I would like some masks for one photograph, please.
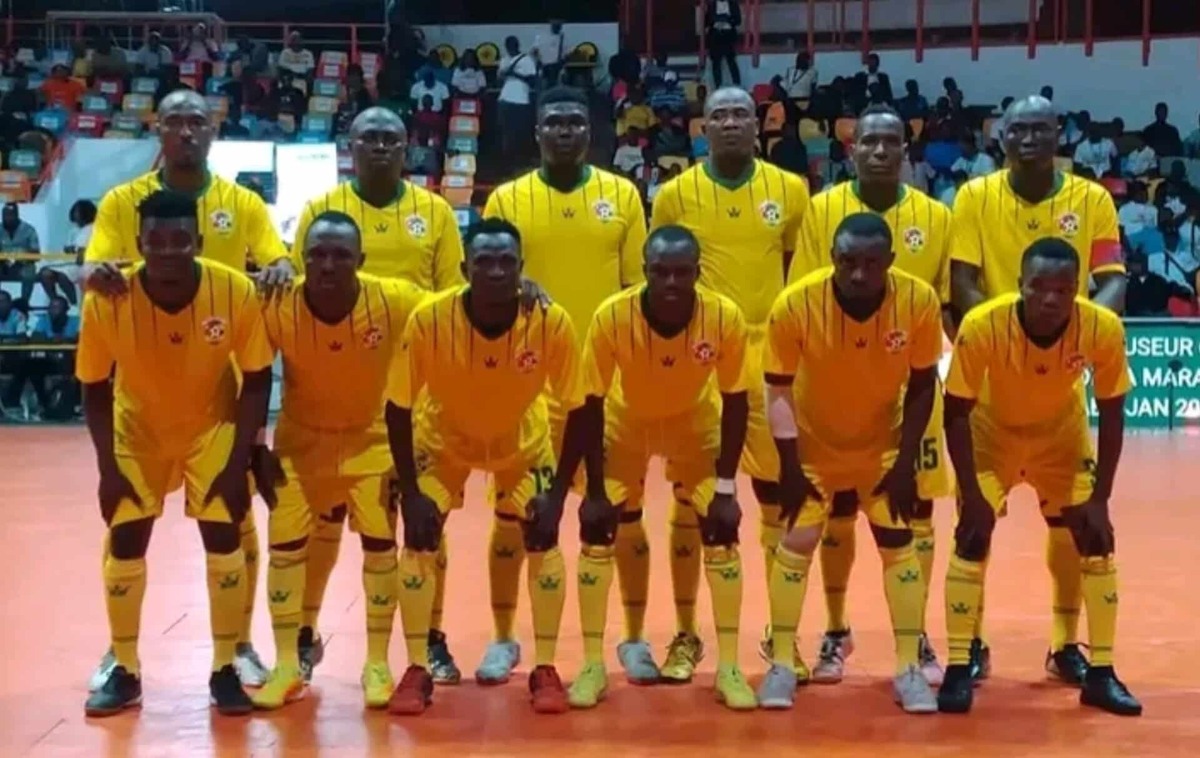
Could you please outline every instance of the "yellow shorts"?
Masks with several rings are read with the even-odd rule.
[[[1069,430],[1040,439],[1010,435],[990,435],[976,426],[973,430],[975,442],[975,462],[980,487],[985,497],[999,515],[1006,515],[1008,495],[1014,487],[1023,483],[1031,485],[1038,495],[1041,511],[1045,518],[1060,518],[1064,508],[1084,503],[1092,496],[1095,479],[1095,454],[1088,430],[1084,428]]]
[[[820,502],[810,499],[803,504],[795,524],[795,528],[805,528],[824,525],[832,509],[835,494],[852,490],[857,494],[859,511],[864,514],[873,526],[886,529],[908,529],[909,525],[891,517],[887,494],[876,495],[872,493],[895,461],[895,450],[877,461],[851,461],[834,465],[804,466],[804,472],[822,497]]]
[[[763,368],[765,359],[766,335],[765,326],[753,326],[749,328],[744,360],[748,392],[749,415],[746,439],[741,460],[741,470],[753,479],[775,482],[779,479],[779,458],[766,416]]]
[[[140,506],[129,500],[119,503],[112,520],[111,527],[148,518],[157,518],[162,515],[166,496],[183,486],[185,494],[185,512],[188,517],[201,521],[231,524],[232,519],[224,500],[218,496],[209,503],[204,502],[212,483],[228,462],[235,435],[233,423],[220,423],[198,437],[190,444],[176,449],[171,445],[160,446],[145,454],[122,451],[115,456],[118,468],[128,479],[142,501]]]
[[[394,503],[394,479],[390,473],[385,475],[350,477],[293,477],[276,490],[277,502],[269,517],[269,542],[273,545],[285,544],[310,536],[313,518],[328,517],[341,507],[349,514],[350,530],[365,537],[383,540],[394,540],[397,512]]]
[[[939,381],[929,422],[922,438],[917,458],[917,479],[918,497],[924,500],[931,500],[952,495],[951,473],[946,449],[944,431],[944,398],[941,383]]]
[[[478,461],[467,462],[445,450],[435,451],[418,447],[416,458],[418,473],[418,485],[422,492],[434,500],[443,514],[463,506],[464,486],[471,471],[475,469],[486,470],[491,476],[495,510],[498,515],[527,520],[529,503],[535,495],[542,494],[551,488],[557,464],[555,456],[547,441],[534,455],[516,456],[498,464],[485,465]]]
[[[605,451],[605,489],[608,497],[613,504],[632,504],[634,510],[640,509],[647,467],[650,457],[661,456],[667,460],[671,478],[677,492],[688,499],[701,517],[705,516],[715,493],[716,479],[714,465],[720,453],[720,431],[719,410],[711,409],[703,412],[649,422],[625,417],[610,412],[606,414]]]

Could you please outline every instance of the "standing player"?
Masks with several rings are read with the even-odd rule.
[[[145,261],[125,270],[127,296],[112,299],[91,293],[84,300],[76,373],[83,387],[85,417],[98,460],[100,509],[108,530],[108,551],[103,572],[114,662],[101,687],[90,694],[84,707],[89,716],[108,716],[140,704],[142,695],[138,643],[142,602],[147,584],[146,554],[156,518],[161,515],[166,495],[183,486],[188,515],[198,520],[206,555],[213,651],[210,699],[222,714],[242,714],[252,709],[233,666],[244,608],[246,562],[240,542],[239,524],[250,508],[247,474],[251,447],[267,415],[272,359],[252,281],[232,269],[196,256],[201,244],[196,199],[180,192],[155,191],[134,208],[141,229],[137,247]],[[234,366],[243,374],[240,398]]]
[[[1111,195],[1098,184],[1055,170],[1054,159],[1058,144],[1058,124],[1052,103],[1041,97],[1030,97],[1013,104],[1005,115],[1004,142],[1010,168],[968,182],[957,192],[954,209],[951,274],[955,305],[963,315],[985,300],[1017,290],[1022,252],[1035,241],[1050,236],[1066,240],[1078,253],[1081,264],[1078,293],[1087,296],[1089,275],[1098,287],[1092,300],[1119,313],[1123,310],[1126,283],[1116,211]],[[1051,642],[1045,663],[1047,673],[1071,685],[1083,683],[1088,665],[1077,638],[1082,595],[1079,553],[1065,524],[1058,517],[1048,521],[1047,562],[1053,585]],[[986,678],[991,657],[982,637],[982,613],[972,648],[972,666],[977,678]]]
[[[342,212],[355,220],[362,236],[363,272],[380,277],[406,280],[431,293],[462,285],[461,263],[463,254],[460,232],[451,205],[441,196],[403,179],[407,133],[402,118],[388,109],[376,107],[365,110],[354,119],[349,131],[355,178],[308,202],[299,217],[292,258],[297,269],[303,268],[302,251],[310,227],[317,215],[330,210]],[[339,553],[346,513],[343,508],[316,517],[308,551],[308,567],[302,624],[299,632],[302,667],[307,679],[323,657],[324,645],[316,628],[323,597]],[[444,544],[439,548],[437,594],[433,623],[429,638],[429,653],[435,682],[456,685],[462,678],[442,631],[441,613],[448,553]]]
[[[554,664],[565,593],[565,566],[557,542],[564,498],[579,462],[587,429],[579,371],[580,355],[570,318],[559,305],[527,312],[520,307],[518,292],[522,264],[519,232],[507,221],[487,218],[466,233],[467,258],[463,265],[468,285],[442,294],[420,306],[410,320],[389,382],[387,420],[400,497],[405,540],[400,563],[400,603],[410,665],[391,698],[390,712],[419,715],[431,703],[432,686],[425,643],[433,601],[433,567],[447,512],[462,505],[463,486],[472,468],[494,474],[498,513],[521,525],[529,565],[528,582],[536,643],[536,665],[529,678],[533,709],[552,714],[568,710],[567,695]],[[547,386],[568,414],[562,452],[556,465],[544,397]],[[597,455],[589,456],[589,472],[603,480]]]
[[[306,272],[290,295],[267,303],[264,316],[270,341],[283,357],[283,405],[274,436],[274,453],[264,447],[256,450],[255,472],[260,491],[270,506],[270,558],[267,581],[276,645],[276,665],[270,681],[252,698],[258,708],[276,708],[303,695],[306,683],[299,656],[297,631],[302,621],[307,559],[312,522],[339,507],[347,508],[351,529],[360,535],[363,553],[362,578],[366,609],[367,655],[361,678],[367,708],[385,708],[394,686],[387,658],[396,603],[395,514],[390,502],[392,467],[383,415],[384,393],[391,361],[408,317],[424,293],[406,280],[377,278],[358,272],[363,259],[361,234],[353,219],[339,211],[323,211],[312,220],[302,245]]]
[[[240,271],[251,261],[262,271],[257,276],[260,287],[274,291],[288,286],[295,273],[262,199],[252,191],[209,172],[206,160],[216,132],[206,100],[193,91],[176,91],[164,97],[157,112],[163,167],[109,190],[100,201],[93,233],[84,256],[88,290],[112,296],[128,292],[127,279],[119,266],[140,259],[138,206],[148,195],[166,188],[195,196],[201,241],[196,254]],[[257,587],[259,545],[252,510],[241,523],[242,550],[246,560],[246,607],[234,665],[246,686],[261,686],[268,673],[251,644],[250,632]],[[91,690],[103,683],[115,660],[109,650],[91,679]]]
[[[893,697],[907,713],[936,713],[937,699],[918,667],[924,607],[919,564],[909,526],[916,500],[916,461],[937,390],[936,372],[942,346],[940,302],[933,288],[916,278],[891,268],[894,256],[890,229],[884,219],[872,212],[845,216],[834,233],[833,265],[787,288],[772,308],[765,372],[770,420],[781,463],[780,495],[786,532],[777,551],[769,585],[774,661],[757,694],[763,708],[791,708],[797,681],[791,647],[799,622],[812,558],[835,502],[854,501],[867,516],[883,562],[885,593],[892,620],[897,662]]]
[[[1122,448],[1125,396],[1131,388],[1122,322],[1114,312],[1077,295],[1081,256],[1069,242],[1051,237],[1032,243],[1022,255],[1019,293],[1005,294],[975,309],[964,319],[952,354],[945,404],[947,439],[961,490],[960,517],[946,583],[946,616],[951,658],[938,699],[943,712],[969,712],[974,697],[970,653],[977,615],[982,605],[987,562],[996,519],[1005,513],[1008,491],[1023,481],[1035,487],[1046,522],[1061,524],[1080,553],[1081,591],[1086,604],[1091,660],[1082,681],[1081,703],[1121,715],[1141,715],[1142,707],[1117,677],[1112,664],[1118,606],[1114,532],[1108,505]],[[1084,370],[1091,367],[1099,416],[1098,457],[1093,451],[1082,387]]]
[[[651,230],[667,225],[683,225],[699,239],[701,252],[701,285],[733,300],[745,317],[749,332],[745,361],[753,376],[762,362],[767,318],[774,300],[783,289],[786,265],[810,199],[804,179],[755,158],[758,126],[754,101],[743,89],[727,88],[714,91],[704,104],[705,132],[711,151],[708,158],[661,187],[652,207]],[[699,581],[701,545],[696,512],[677,492],[671,520],[672,573],[677,609],[677,633],[661,673],[666,681],[689,681],[703,650],[695,625],[694,603]],[[764,412],[761,392],[749,392],[750,416],[742,467],[750,477],[761,511],[761,539],[768,571],[781,534],[778,515],[778,459]],[[808,673],[796,655],[804,677]]]
[[[587,98],[578,90],[555,86],[541,96],[538,106],[537,138],[542,167],[497,188],[489,197],[483,216],[506,219],[520,230],[525,273],[547,289],[549,295],[564,308],[578,329],[585,329],[602,300],[642,280],[642,250],[646,237],[644,211],[637,188],[628,180],[586,163],[591,137],[590,113]],[[615,548],[626,621],[624,638],[617,648],[619,659],[630,681],[649,683],[659,680],[659,672],[644,636],[645,605],[648,592],[650,556],[640,504],[622,513]],[[488,555],[495,634],[475,675],[478,681],[492,683],[506,682],[521,656],[513,631],[521,568],[524,559],[522,537],[517,523],[498,518],[493,523]],[[561,445],[566,413],[548,396],[551,426],[556,448]]]
[[[641,500],[648,459],[655,454],[670,460],[679,483],[698,514],[706,574],[710,586],[719,646],[716,689],[718,699],[732,709],[755,709],[758,702],[736,663],[742,592],[742,567],[737,545],[741,512],[735,496],[735,478],[746,431],[748,404],[743,362],[746,334],[743,318],[732,301],[698,286],[700,247],[693,234],[680,226],[658,227],[646,243],[645,286],[630,288],[606,300],[596,313],[588,333],[584,371],[591,403],[604,416],[604,425],[590,430],[598,437],[603,434],[605,499],[592,499],[580,512],[581,555],[577,572],[585,664],[568,691],[572,707],[594,707],[607,693],[603,641],[618,522],[624,509]]]
[[[937,291],[943,308],[943,321],[949,332],[950,278],[949,268],[950,210],[918,190],[899,181],[904,152],[904,122],[890,106],[870,106],[858,118],[852,155],[858,180],[841,183],[815,196],[805,217],[789,272],[790,284],[831,263],[827,252],[834,247],[834,231],[846,216],[864,212],[879,214],[888,224],[895,248],[894,267],[929,284]],[[854,648],[846,607],[846,592],[855,555],[857,504],[851,500],[834,501],[822,540],[820,558],[827,611],[827,624],[812,680],[819,683],[837,683],[843,678],[845,661]],[[951,495],[944,453],[941,392],[936,392],[934,406],[917,461],[918,499],[911,524],[917,553],[922,569],[921,582],[927,600],[934,553],[933,499]],[[921,671],[933,686],[940,684],[942,671],[926,635],[920,640]]]

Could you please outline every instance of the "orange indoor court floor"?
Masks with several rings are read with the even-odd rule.
[[[971,716],[906,716],[890,701],[891,644],[876,555],[863,524],[849,602],[858,647],[843,685],[802,689],[793,712],[737,714],[723,710],[711,696],[715,642],[703,584],[700,615],[711,652],[692,686],[635,688],[617,680],[615,653],[608,662],[614,685],[600,709],[561,716],[535,716],[527,706],[524,672],[505,687],[485,690],[470,684],[437,690],[435,706],[421,718],[403,720],[362,710],[358,678],[366,643],[356,545],[348,538],[327,596],[321,626],[329,648],[307,699],[275,714],[229,720],[210,713],[206,691],[210,654],[202,546],[176,495],[153,540],[141,639],[145,708],[107,720],[84,719],[85,683],[108,640],[98,570],[101,536],[92,452],[83,427],[0,428],[0,538],[6,570],[0,573],[0,758],[23,756],[467,756],[749,756],[782,750],[801,755],[1016,756],[1195,756],[1200,735],[1200,598],[1193,580],[1200,575],[1196,475],[1200,435],[1130,436],[1113,503],[1122,581],[1117,670],[1146,706],[1142,719],[1125,719],[1079,708],[1077,692],[1044,681],[1042,665],[1049,625],[1049,587],[1044,566],[1044,529],[1028,493],[1020,495],[998,529],[988,592],[988,633],[993,649],[993,678],[978,693]],[[445,625],[462,670],[469,677],[490,635],[485,555],[488,516],[477,499],[449,523],[451,561]],[[667,490],[655,471],[647,515],[654,563],[648,630],[660,656],[674,628],[665,540]],[[743,502],[746,578],[741,665],[756,686],[764,670],[754,651],[767,612],[755,505]],[[950,532],[950,503],[938,504],[939,543],[929,622],[935,644],[945,653],[941,588]],[[572,572],[560,651],[560,670],[568,680],[582,658]],[[819,579],[813,578],[802,624],[804,654],[813,654],[823,616]],[[273,649],[260,577],[255,642],[268,663]],[[569,566],[574,566],[576,519],[569,511],[562,531]],[[620,612],[615,582],[609,625],[610,647],[618,641]],[[526,601],[522,596],[520,629],[527,657],[533,652]],[[397,677],[404,668],[398,617],[392,659]]]

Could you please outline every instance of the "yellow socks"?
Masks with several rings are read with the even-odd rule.
[[[436,553],[414,551],[406,548],[401,551],[399,563],[397,590],[409,664],[429,669],[427,645],[435,593]],[[364,572],[364,587],[366,581]]]
[[[213,672],[233,663],[245,606],[245,556],[240,548],[229,554],[206,553],[207,577],[210,611],[210,622],[213,641]]]
[[[771,626],[774,654],[774,663],[794,672],[795,664],[793,646],[802,611],[812,557],[795,553],[780,545],[774,550],[774,559],[768,587],[769,593]]]
[[[614,548],[583,545],[577,568],[579,604],[585,658],[586,662],[604,664],[604,634],[607,617],[608,600],[614,572]]]
[[[1061,651],[1065,645],[1078,642],[1078,623],[1083,596],[1082,592],[1081,559],[1069,530],[1062,527],[1052,527],[1047,531],[1046,560],[1052,583],[1052,618],[1051,651]]]
[[[615,543],[615,558],[625,618],[625,641],[643,639],[647,597],[649,592],[650,550],[643,523],[639,513],[637,520],[619,523]]]
[[[740,557],[737,546],[729,547],[705,547],[703,551],[705,573],[711,592],[714,620],[718,641],[718,666],[737,666],[738,640],[743,589],[743,579]]]
[[[396,607],[397,577],[397,559],[394,551],[364,551],[363,558],[362,580],[366,611],[367,647],[367,662],[387,664],[388,651],[391,638]],[[435,567],[434,590],[436,596],[436,571]]]
[[[435,593],[431,621],[431,630],[442,630],[443,613],[446,584],[446,575],[448,564],[448,547],[446,538],[443,534],[436,557],[435,567]]]
[[[946,619],[950,665],[968,665],[970,661],[970,645],[976,634],[979,614],[982,610],[983,594],[986,563],[965,560],[954,553],[950,558],[945,590]]]
[[[555,547],[543,553],[530,553],[527,582],[531,603],[535,641],[535,665],[554,665],[557,644],[566,592],[565,579],[565,563],[560,549]]]
[[[253,510],[249,510],[240,526],[241,548],[245,558],[245,595],[242,624],[239,634],[239,643],[250,644],[252,639],[251,630],[256,600],[257,584],[259,572],[259,554],[260,550]]]
[[[315,632],[324,594],[338,556],[343,530],[343,522],[339,521],[331,523],[317,516],[313,521],[313,525],[308,545],[308,558],[304,597],[302,626],[313,628]]]
[[[276,668],[299,669],[299,659],[297,646],[299,629],[303,616],[303,603],[306,568],[307,545],[295,550],[286,550],[271,549],[267,574],[267,589],[276,653]]]
[[[140,615],[147,582],[146,562],[144,558],[128,560],[114,559],[108,552],[108,539],[106,535],[103,577],[106,593],[106,607],[110,626],[111,644],[117,663],[135,676],[139,674],[138,651],[138,640],[140,628]]]
[[[820,560],[827,612],[826,630],[831,631],[844,631],[849,629],[849,624],[846,614],[846,599],[847,587],[856,552],[856,539],[857,511],[853,516],[842,518],[829,518],[826,523],[820,548]]]
[[[782,538],[785,526],[779,522],[780,514],[780,507],[776,505],[760,504],[760,544],[762,548],[765,567],[765,576],[769,582],[772,574],[775,552]]]
[[[1086,557],[1081,560],[1082,576],[1082,594],[1086,605],[1090,651],[1090,663],[1092,667],[1113,665],[1113,653],[1118,611],[1118,577],[1114,557],[1110,555],[1103,557]]]
[[[491,532],[488,555],[488,567],[491,603],[496,641],[510,641],[514,639],[514,626],[521,575],[521,568],[526,556],[522,530],[519,522],[494,518]]]
[[[930,586],[933,573],[933,564],[935,552],[934,527],[932,518],[927,519],[914,519],[911,523],[911,529],[913,536],[913,546],[921,568],[921,581],[923,593],[922,607],[927,609]]]
[[[924,590],[922,584],[921,567],[912,542],[902,548],[879,548],[883,569],[885,594],[891,617],[895,642],[897,671],[902,673],[910,666],[919,665],[919,640],[923,631],[924,609]]]
[[[702,548],[697,514],[691,504],[677,493],[672,502],[669,525],[670,565],[677,625],[676,631],[697,634],[695,605],[699,587],[702,559]]]

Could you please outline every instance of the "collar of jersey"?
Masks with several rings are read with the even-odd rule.
[[[362,196],[358,179],[355,178],[350,180],[350,186],[353,192],[364,202],[373,207],[382,208],[389,206],[398,202],[404,197],[406,190],[406,183],[402,179],[397,185],[394,196],[381,206],[376,206],[368,201]]]
[[[1066,178],[1065,174],[1055,168],[1054,175],[1054,183],[1050,192],[1040,201],[1034,205],[1047,201],[1056,196],[1065,186]],[[1029,203],[1026,199],[1022,197],[1013,189],[1009,179],[1012,169],[1008,169],[1003,179],[1004,185],[1011,194],[1023,203]]]
[[[900,205],[906,198],[908,194],[907,186],[902,182],[899,183],[897,195],[895,202],[883,211],[890,210]],[[860,183],[858,179],[854,179],[851,183],[850,190],[858,201],[865,206],[867,205],[862,199],[860,192]]]
[[[752,158],[749,169],[741,176],[732,180],[727,179],[718,176],[713,172],[709,161],[705,160],[702,164],[703,169],[706,175],[712,182],[729,190],[737,190],[752,179],[757,169],[758,161]]]
[[[201,198],[207,193],[211,186],[213,181],[213,176],[211,172],[206,169],[204,182],[198,191],[192,194],[194,198]],[[175,189],[169,186],[165,179],[165,169],[160,169],[157,173],[157,178],[161,187],[169,190],[176,191]]]
[[[564,194],[568,194],[577,190],[584,186],[591,179],[593,172],[591,165],[585,164],[582,168],[580,180]],[[557,188],[550,185],[547,179],[544,168],[539,168],[537,172],[538,179],[549,188],[557,191]]]

